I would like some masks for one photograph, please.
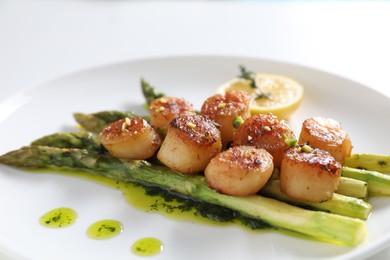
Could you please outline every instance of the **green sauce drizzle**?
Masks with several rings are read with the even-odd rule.
[[[188,221],[211,225],[224,225],[235,224],[251,230],[268,229],[272,227],[268,224],[256,219],[247,218],[236,211],[220,206],[189,198],[184,195],[161,189],[162,188],[144,186],[137,184],[123,182],[110,179],[106,177],[93,175],[83,172],[62,172],[65,174],[90,180],[103,185],[117,189],[122,191],[125,199],[131,205],[136,208],[146,212],[155,212],[163,215],[169,218],[181,221]]]
[[[87,230],[87,234],[90,238],[99,240],[108,239],[114,237],[118,235],[122,232],[122,224],[119,222],[115,220],[103,220],[96,222],[90,226]]]
[[[77,218],[77,214],[73,209],[67,208],[61,207],[63,208],[57,208],[50,211],[44,214],[39,220],[40,224],[46,227],[51,228],[62,228],[67,227],[71,225],[75,222]]]
[[[152,256],[160,253],[163,249],[163,245],[161,241],[155,238],[149,237],[145,238],[143,238],[136,241],[131,247],[131,251],[135,254],[141,256]]]

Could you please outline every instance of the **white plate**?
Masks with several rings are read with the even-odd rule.
[[[368,237],[365,243],[355,248],[307,240],[272,231],[250,232],[236,226],[218,227],[172,220],[158,214],[141,212],[127,204],[119,191],[83,179],[52,173],[30,173],[0,166],[0,190],[1,206],[0,251],[19,259],[126,259],[137,258],[130,251],[131,244],[138,239],[147,236],[158,237],[164,244],[164,251],[152,259],[252,259],[311,258],[322,259],[329,258],[352,259],[368,256],[384,248],[390,241],[390,198],[376,198],[371,200],[374,210],[368,222]],[[206,57],[173,57],[133,61],[101,67],[73,74],[26,89],[0,103],[0,154],[18,148],[41,136],[54,132],[75,130],[72,112],[92,112],[109,109],[142,111],[143,101],[139,85],[140,77],[144,77],[159,90],[168,94],[188,98],[198,109],[205,98],[213,94],[216,87],[238,74],[238,64],[257,72],[278,73],[293,77],[305,85],[305,97],[302,105],[290,121],[297,134],[301,122],[308,117],[318,115],[331,117],[341,121],[353,140],[355,152],[371,152],[390,154],[390,142],[388,138],[390,105],[389,99],[357,83],[313,69],[273,61],[239,57]],[[77,223],[68,228],[59,230],[46,229],[38,224],[38,219],[44,213],[61,205],[75,209],[79,216]],[[96,241],[88,238],[85,233],[87,227],[95,221],[109,218],[123,222],[124,230],[122,234],[110,240]]]

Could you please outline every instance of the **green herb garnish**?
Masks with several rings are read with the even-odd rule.
[[[246,69],[244,66],[240,65],[239,68],[241,73],[238,77],[249,81],[249,84],[252,89],[255,89],[256,96],[255,97],[256,101],[258,99],[262,99],[264,98],[269,99],[271,98],[271,94],[270,93],[266,93],[258,86],[257,86],[255,78],[256,77],[256,73],[253,72]]]

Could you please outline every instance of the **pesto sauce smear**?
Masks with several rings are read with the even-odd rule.
[[[170,200],[166,200],[161,196],[157,194],[151,195],[146,194],[145,188],[141,186],[130,183],[122,183],[122,187],[120,189],[123,193],[124,197],[129,204],[136,208],[146,212],[156,212],[172,219],[179,220],[187,220],[209,224],[217,224],[216,222],[206,218],[199,216],[194,208],[185,208],[182,203],[174,199]]]
[[[243,217],[240,213],[217,205],[213,205],[199,201],[195,201],[179,195],[158,188],[142,186],[137,184],[123,182],[110,179],[106,177],[94,175],[84,172],[64,172],[64,174],[70,174],[76,177],[82,178],[122,191],[124,197],[129,204],[138,209],[147,212],[156,212],[174,220],[185,221],[211,225],[228,225],[233,223],[249,230],[270,229],[270,225],[261,221]]]
[[[131,183],[127,183],[110,179],[106,177],[90,174],[83,172],[71,172],[70,174],[76,177],[81,177],[100,184],[122,191],[123,195],[126,200],[126,202],[135,208],[145,212],[156,212],[172,219],[179,220],[193,221],[194,222],[213,225],[217,225],[221,223],[203,217],[197,214],[195,208],[183,206],[183,202],[180,202],[175,199],[165,199],[163,196],[159,195],[159,191],[151,191],[147,192],[143,186],[138,185]],[[63,173],[69,175],[68,171]]]
[[[121,223],[115,220],[113,220],[107,219],[109,220],[104,220],[98,221],[92,224],[87,230],[87,234],[90,238],[99,240],[108,239],[114,237],[118,235],[122,232],[123,228]]]
[[[224,207],[199,201],[192,200],[174,193],[157,188],[151,187],[145,187],[130,183],[123,183],[121,189],[128,203],[137,208],[147,212],[157,212],[172,219],[179,220],[189,221],[197,223],[212,225],[228,225],[233,224],[241,226],[246,229],[255,230],[271,228],[270,225],[262,221],[245,217],[238,212]]]
[[[78,172],[58,171],[60,173],[86,179],[118,190],[122,191],[124,197],[129,204],[136,208],[146,212],[155,212],[176,220],[181,220],[194,222],[203,224],[216,225],[237,224],[250,230],[266,229],[271,227],[263,222],[243,217],[239,213],[223,207],[189,199],[173,193],[157,188],[143,186],[131,183],[127,183],[110,179],[106,177],[94,175],[84,172]],[[89,226],[86,233],[89,238],[100,240],[108,239],[117,236],[122,232],[123,228],[121,223],[115,220],[101,220]],[[65,227],[74,223],[77,217],[76,211],[68,208],[60,208],[50,211],[41,217],[40,221],[42,225],[49,227]],[[156,238],[152,237],[146,237],[138,240],[133,243],[130,251],[134,254],[140,256],[153,256],[162,252],[163,248],[163,242]]]
[[[51,228],[63,228],[67,227],[71,225],[76,221],[77,217],[77,213],[72,209],[64,207],[60,207],[52,210],[44,214],[39,220],[40,224],[46,227]]]

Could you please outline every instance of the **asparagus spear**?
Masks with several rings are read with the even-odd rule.
[[[359,180],[351,178],[343,177],[341,177],[340,182],[337,188],[336,193],[344,195],[361,199],[366,199],[368,194],[368,185],[366,181]]]
[[[111,111],[99,111],[101,112],[91,113],[93,114],[77,113],[77,112],[73,114],[76,121],[87,131],[89,131],[93,133],[99,133],[109,124],[126,117],[138,117],[138,116],[134,114],[129,112]]]
[[[333,213],[346,216],[364,219],[367,219],[372,210],[372,206],[368,203],[361,199],[356,198],[334,193],[331,199],[327,201],[317,203],[307,202],[296,200],[289,197],[283,193],[280,189],[280,180],[270,180],[262,189],[259,194],[280,200],[291,204],[314,209]]]
[[[384,195],[390,195],[390,175],[388,175],[381,173],[373,171],[370,171],[359,169],[343,166],[341,173],[343,177],[347,177],[367,182],[368,186],[368,190],[369,194]]]
[[[48,135],[38,139],[32,142],[31,145],[42,146],[47,146],[61,148],[74,148],[85,149],[92,152],[102,153],[106,151],[95,136],[88,132],[84,132],[57,133]]]
[[[164,95],[165,94],[156,92],[155,87],[151,86],[148,82],[143,79],[141,79],[141,87],[143,95],[146,101],[148,108],[149,106],[153,100],[164,96]]]
[[[308,206],[312,208],[346,216],[355,217],[366,219],[371,211],[371,205],[361,200],[348,197],[349,196],[360,198],[366,198],[367,192],[367,183],[359,180],[343,177],[342,176],[337,192],[340,194],[337,194],[329,201],[322,203],[307,203],[296,201],[290,198],[289,198],[280,191],[278,180],[272,180],[262,189],[262,194],[274,198],[290,203],[301,206]],[[74,148],[85,149],[92,152],[102,153],[106,151],[97,139],[91,134],[87,132],[79,132],[75,133],[58,133],[45,136],[30,143],[34,145],[48,146],[62,148]],[[278,177],[275,174],[274,178]]]
[[[43,168],[47,167],[77,170],[84,170],[99,175],[105,176],[109,178],[126,182],[132,182],[149,186],[155,186],[181,194],[186,197],[229,208],[237,211],[247,217],[261,220],[275,227],[293,231],[322,240],[350,245],[357,245],[365,240],[366,232],[365,222],[359,219],[318,211],[312,211],[293,206],[276,200],[260,196],[238,197],[223,195],[208,187],[203,177],[186,176],[170,170],[167,167],[152,165],[145,161],[122,160],[112,157],[107,154],[98,154],[89,152],[85,149],[59,148],[43,146],[29,146],[5,154],[0,157],[0,163],[6,164],[17,167],[34,168]]]
[[[376,171],[378,172],[390,174],[390,156],[388,155],[374,154],[352,154],[351,156],[345,159],[345,166],[349,167],[365,169],[365,170]]]

